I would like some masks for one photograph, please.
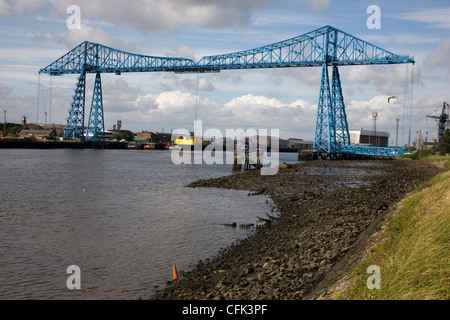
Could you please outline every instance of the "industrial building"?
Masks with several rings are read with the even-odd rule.
[[[171,142],[172,134],[168,133],[152,132],[146,131],[136,133],[136,139],[137,137],[136,141],[141,141],[145,140],[157,143],[169,143]]]
[[[56,130],[52,129],[48,129],[46,130],[21,130],[19,134],[20,137],[24,138],[28,138],[33,137],[43,139],[54,139],[57,135],[57,134]]]
[[[360,129],[361,130],[349,130],[351,144],[354,145],[370,146],[381,147],[389,147],[389,136],[390,136],[389,132],[380,131],[376,131]]]
[[[313,141],[306,141],[302,139],[290,138],[287,141],[287,147],[290,148],[294,148],[300,150],[312,150],[313,148]]]

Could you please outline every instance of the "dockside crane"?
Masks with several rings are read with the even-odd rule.
[[[449,117],[449,105],[447,102],[443,102],[442,110],[440,115],[438,116],[428,115],[425,117],[435,119],[438,124],[438,142],[440,142],[441,141],[446,129],[448,129],[450,124]],[[434,110],[437,111],[438,109]]]

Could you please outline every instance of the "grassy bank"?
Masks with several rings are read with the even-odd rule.
[[[341,299],[424,300],[450,300],[450,257],[449,253],[450,239],[450,171],[446,171],[420,186],[414,191],[411,197],[406,200],[402,208],[389,217],[381,242],[373,248],[369,256],[352,271],[351,276],[353,280],[352,285],[344,291],[338,292],[334,296]],[[371,265],[380,266],[381,289],[375,289],[369,290],[366,283],[371,274],[367,274],[367,268]],[[421,159],[428,162],[448,160],[441,156],[434,156]],[[445,165],[448,169],[449,160]]]
[[[419,160],[430,163],[431,162],[444,162],[445,160],[445,165],[444,163],[445,168],[450,169],[450,159],[448,156],[444,155],[436,155],[437,149],[431,149],[427,150],[419,150],[413,154],[409,154],[401,155],[400,158],[407,159],[415,160]]]

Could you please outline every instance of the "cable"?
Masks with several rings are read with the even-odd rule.
[[[409,93],[410,94],[409,101],[409,132],[411,132],[412,123],[412,119],[413,101],[414,98],[413,93],[414,89],[415,73],[415,66],[414,64],[412,65],[411,74],[410,90]],[[410,141],[409,142],[410,144]]]
[[[36,119],[36,123],[38,123],[39,111],[40,95],[40,87],[41,79],[41,75],[39,72],[38,81],[38,87],[37,98],[37,102]]]
[[[402,127],[401,132],[402,130],[401,144],[402,146],[406,146],[405,139],[406,123],[407,115],[407,102],[408,84],[408,80],[409,68],[408,64],[406,64],[405,71],[405,76],[404,91],[403,108],[402,123]]]
[[[198,119],[198,114],[197,110],[198,106],[198,94],[199,78],[199,73],[197,73],[196,82],[196,97],[195,114],[195,121],[199,120]]]
[[[50,85],[49,102],[49,123],[51,126],[51,122],[52,106],[52,75],[50,75]]]

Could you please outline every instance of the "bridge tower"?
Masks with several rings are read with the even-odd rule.
[[[104,129],[103,102],[101,80],[100,72],[96,72],[96,76],[92,100],[86,133],[84,132],[85,124],[85,95],[86,71],[82,71],[80,75],[75,91],[68,118],[63,137],[66,138],[78,138],[84,141],[91,141],[95,142],[100,141],[104,141],[105,134]]]
[[[323,63],[319,97],[314,138],[314,149],[320,154],[332,154],[339,153],[341,145],[350,145],[350,138],[341,85],[339,72],[337,66],[333,64],[332,71],[332,84],[330,88],[329,76],[327,63]]]

